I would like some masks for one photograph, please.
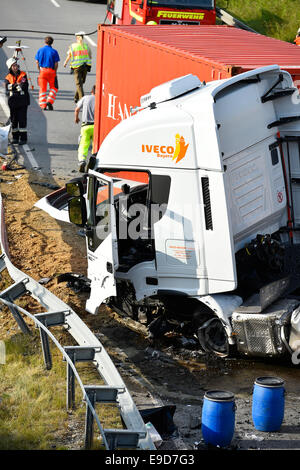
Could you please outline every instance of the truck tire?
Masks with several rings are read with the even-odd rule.
[[[216,317],[213,317],[203,323],[198,329],[197,333],[199,342],[202,349],[206,352],[221,357],[227,357],[230,353],[230,349],[226,332],[222,323],[220,319]]]

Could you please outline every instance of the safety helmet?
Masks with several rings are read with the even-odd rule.
[[[7,68],[9,69],[13,66],[12,65],[16,63],[17,65],[17,61],[16,58],[11,58],[7,60],[6,63]]]
[[[156,25],[158,24],[154,21],[150,21],[145,24],[149,25]]]
[[[84,36],[86,33],[84,31],[80,31],[76,33],[75,32],[75,36]]]

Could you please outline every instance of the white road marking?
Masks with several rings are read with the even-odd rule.
[[[30,150],[29,146],[26,144],[25,144],[21,147],[23,147],[25,154],[28,159],[30,163],[33,168],[39,168],[39,166],[36,160]],[[5,98],[0,92],[0,105],[2,108],[7,118],[10,116],[10,111]],[[41,170],[37,170],[40,171],[42,174]]]
[[[84,36],[84,37],[92,46],[97,47],[97,44],[88,36]]]
[[[4,112],[6,117],[9,118],[10,114],[10,112],[6,99],[3,95],[4,94],[0,93],[0,104]]]
[[[22,146],[25,152],[25,154],[29,161],[32,167],[38,169],[39,167],[39,166],[36,160],[30,150],[29,146],[26,144],[25,144]],[[40,168],[38,171],[41,172]]]
[[[52,4],[56,7],[60,7],[60,5],[55,1],[57,0],[51,0]]]

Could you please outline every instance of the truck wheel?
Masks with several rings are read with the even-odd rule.
[[[230,350],[226,332],[222,323],[218,318],[211,318],[203,323],[198,329],[198,332],[197,332],[200,345],[206,353],[210,353],[222,357],[228,357]]]

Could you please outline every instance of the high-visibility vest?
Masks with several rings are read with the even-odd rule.
[[[83,43],[82,44],[78,43],[73,43],[70,48],[71,52],[71,62],[70,64],[71,68],[77,68],[86,63],[87,65],[91,65],[91,60],[89,56],[89,47],[87,44]]]
[[[23,71],[19,71],[21,72],[17,75],[10,73],[4,78],[8,83],[13,85],[16,84],[20,84],[23,91],[14,90],[10,90],[8,100],[8,105],[11,107],[16,108],[24,106],[28,106],[30,103],[30,97],[28,91],[28,83],[26,73]]]
[[[10,84],[21,83],[25,76],[26,79],[26,73],[24,71],[20,71],[20,74],[16,76],[16,75],[10,73],[5,77],[6,79]]]
[[[297,36],[294,41],[294,43],[298,46],[300,46],[300,36]]]

